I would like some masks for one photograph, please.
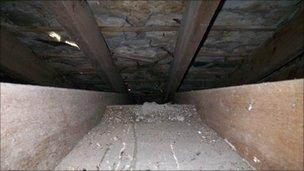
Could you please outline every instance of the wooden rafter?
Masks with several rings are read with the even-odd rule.
[[[7,31],[1,28],[0,36],[1,40],[1,49],[0,66],[1,70],[2,70],[19,80],[29,83],[41,85],[55,86],[66,87],[73,87],[72,83],[68,82],[69,81],[63,79],[56,71],[46,65],[41,61],[39,59],[32,51],[32,50],[27,47]]]
[[[39,54],[37,55],[43,57],[41,58],[52,59],[69,58],[73,59],[74,58],[85,58],[85,55],[82,53],[80,53],[76,52],[78,53],[64,54]],[[130,60],[135,61],[139,61],[147,63],[154,63],[155,61],[151,59],[148,59],[143,56],[132,55],[122,54],[112,54],[112,58],[115,59],[119,58],[122,59]]]
[[[187,8],[184,15],[182,20],[182,24],[177,41],[174,52],[174,58],[170,68],[169,75],[169,79],[166,86],[165,95],[165,100],[173,96],[175,92],[178,88],[195,54],[198,49],[200,44],[204,36],[206,40],[210,27],[212,24],[212,20],[215,15],[217,11],[224,1],[220,0],[209,0],[207,1],[188,1]]]
[[[126,26],[128,27],[124,26],[123,27],[119,26],[99,26],[100,31],[104,33],[107,32],[175,32],[179,31],[180,26]],[[276,29],[275,27],[267,26],[256,26],[236,25],[214,25],[211,31],[252,31],[256,32],[269,31],[275,31]],[[22,32],[42,32],[59,31],[63,31],[65,30],[59,27],[43,27],[23,26],[16,26],[12,27],[10,26],[9,28],[15,31]]]
[[[240,68],[236,70],[227,77],[219,86],[224,86],[244,84],[254,83],[264,79],[264,78],[273,73],[289,62],[300,56],[304,54],[304,8],[302,5],[299,10],[289,22],[283,26],[269,39],[260,47],[256,49],[254,53],[244,61]]]
[[[86,1],[80,1],[43,1],[47,7],[55,16],[58,21],[65,29],[75,41],[86,56],[90,59],[93,66],[96,70],[99,76],[101,76],[112,89],[117,92],[126,92],[126,88],[124,83],[113,61],[112,62],[111,54],[101,33],[97,25],[95,18],[92,13],[89,6]]]

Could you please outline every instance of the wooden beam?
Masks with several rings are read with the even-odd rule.
[[[7,31],[1,28],[1,49],[0,66],[3,71],[7,73],[11,74],[11,76],[22,82],[32,83],[33,84],[53,86],[66,87],[72,87],[72,84],[65,80],[54,70],[43,63],[32,51],[32,50],[27,47]]]
[[[179,31],[180,26],[126,26],[120,27],[122,26],[99,26],[100,31],[104,33],[107,32],[175,32]],[[214,25],[211,31],[252,31],[256,32],[269,31],[275,31],[277,27],[267,26],[257,26],[237,25]],[[40,33],[38,32],[43,32],[58,31],[56,32],[64,31],[64,29],[59,27],[47,27],[39,26],[41,27],[31,26],[9,26],[9,28],[15,31],[22,32],[35,32]]]
[[[268,75],[268,76],[257,82],[274,81],[279,81],[284,80],[297,79],[304,78],[304,53],[297,58],[284,66],[273,73]]]
[[[290,61],[296,58],[304,52],[304,14],[304,7],[302,6],[290,21],[279,29],[273,36],[264,43],[261,47],[256,49],[252,56],[246,59],[239,69],[238,69],[227,77],[220,86],[234,85],[254,83],[259,81],[271,74],[283,66]]]
[[[240,58],[248,57],[248,55],[243,53],[233,53],[223,52],[207,51],[202,51],[200,50],[198,54],[197,55],[197,56],[212,57],[233,57],[231,58],[236,57],[242,57]]]
[[[216,11],[221,5],[224,2],[221,0],[209,0],[205,1],[188,1],[187,8],[184,15],[182,20],[182,24],[177,41],[174,52],[174,57],[173,62],[170,67],[169,75],[169,79],[166,86],[165,99],[171,98],[178,88],[194,56],[199,47],[200,43],[205,41],[209,31],[210,27],[212,24],[212,20],[215,15]]]
[[[113,54],[112,58],[113,57],[114,58],[118,58],[131,60],[144,62],[149,63],[153,63],[156,62],[150,59],[148,59],[142,56],[133,55],[123,54]]]
[[[98,26],[101,32],[144,32],[164,32],[171,31],[175,32],[179,30],[179,26],[122,26],[124,27],[118,26]],[[12,27],[10,26],[8,27],[14,30],[14,31],[23,32],[45,32],[56,31],[60,32],[65,30],[59,27],[45,27],[25,26],[16,26]]]
[[[37,54],[43,58],[50,59],[71,58],[85,58],[85,55],[82,53],[76,52],[78,53],[62,54]],[[119,58],[124,59],[135,61],[139,61],[149,63],[155,63],[155,61],[146,58],[142,56],[131,55],[123,54],[112,54],[112,58],[115,59]]]
[[[42,57],[40,58],[48,59],[52,59],[56,58],[54,59],[61,58],[85,58],[85,55],[81,52],[77,52],[73,53],[64,53],[56,54],[44,53],[40,53],[36,55]]]
[[[126,27],[108,26],[102,26],[100,28],[102,32],[164,32],[173,31],[177,31],[179,30],[179,26],[136,26]]]
[[[268,26],[258,26],[242,25],[215,25],[213,26],[211,31],[251,31],[258,32],[271,31],[275,31],[276,29],[276,27]]]
[[[98,74],[114,91],[119,92],[127,92],[126,88],[120,75],[117,68],[112,60],[111,55],[104,39],[97,25],[95,18],[92,13],[89,6],[86,1],[44,1],[46,6],[55,16],[58,21],[65,29],[70,35],[78,45],[85,55],[87,57],[90,59],[93,66],[96,70]]]

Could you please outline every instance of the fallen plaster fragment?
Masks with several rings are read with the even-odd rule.
[[[123,144],[123,146],[120,151],[119,159],[121,159],[124,149],[125,151],[126,143],[125,142],[121,143]]]
[[[98,143],[95,144],[99,147],[102,146]]]
[[[253,107],[252,104],[249,104],[248,109],[248,111],[251,111]]]
[[[214,143],[215,141],[216,140],[211,140],[210,143]]]
[[[125,149],[126,145],[126,143],[125,142],[121,143],[123,144],[123,146],[120,151],[119,155],[118,159],[119,157],[119,161],[115,169],[116,171],[120,165],[121,159]]]
[[[235,152],[236,150],[235,146],[226,139],[223,140],[226,142]]]
[[[260,163],[260,160],[255,156],[254,155],[253,160],[255,163]]]
[[[179,165],[178,159],[176,157],[173,146],[174,145],[170,144],[171,150],[173,154],[173,156],[175,160],[178,170],[180,166]]]
[[[246,159],[242,158],[242,160],[248,164],[251,168],[253,168],[254,171],[255,169]]]

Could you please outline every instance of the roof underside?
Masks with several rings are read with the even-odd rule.
[[[114,60],[124,81],[132,94],[139,98],[158,98],[163,93],[168,74],[168,70],[173,58],[173,53],[186,3],[185,1],[88,1],[97,23],[101,27],[102,33],[111,52]],[[242,63],[243,59],[247,57],[268,38],[272,36],[278,27],[288,20],[299,4],[299,0],[289,0],[263,1],[259,0],[245,1],[227,0],[216,19],[207,39],[200,50],[180,87],[179,91],[202,89],[215,87],[220,80],[233,71]],[[9,29],[43,61],[52,67],[64,77],[72,82],[76,88],[105,91],[113,91],[105,84],[104,79],[97,75],[91,63],[79,48],[69,45],[63,41],[74,42],[68,34],[48,11],[40,1],[8,1],[1,3],[1,25]],[[52,30],[61,36],[61,40],[48,36]]]

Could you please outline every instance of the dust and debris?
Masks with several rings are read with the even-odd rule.
[[[56,170],[67,170],[70,166],[79,170],[83,168],[90,170],[178,170],[182,169],[193,170],[217,170],[221,169],[230,170],[251,169],[246,162],[242,161],[242,158],[225,143],[224,139],[220,138],[216,132],[203,123],[194,106],[192,105],[177,105],[169,104],[161,105],[150,103],[144,107],[139,105],[108,106],[100,124],[91,130],[61,162],[56,168]],[[139,113],[143,119],[139,121],[135,121]],[[184,119],[171,118],[175,116],[179,116]],[[92,143],[94,147],[101,145],[100,148],[92,148]],[[151,116],[156,116],[156,118],[151,118]],[[162,111],[165,107],[166,111]],[[171,117],[163,115],[170,115]]]
[[[248,109],[248,111],[251,111],[253,107],[252,104],[249,104]]]
[[[187,109],[188,108],[180,109],[182,108],[177,108],[176,105],[168,104],[158,104],[155,102],[145,102],[139,109],[136,114],[136,120],[137,122],[141,121],[148,122],[160,122],[168,120],[173,121],[178,121],[182,122],[186,119],[184,118],[191,115]]]
[[[260,160],[255,156],[253,156],[253,161],[256,163],[260,163]]]
[[[173,145],[171,144],[170,143],[171,152],[172,150],[173,157],[175,160],[175,162],[178,170],[180,168],[178,160],[175,154]]]
[[[121,143],[123,144],[123,146],[120,151],[118,159],[119,159],[119,161],[116,166],[115,170],[117,170],[119,168],[121,161],[121,159],[124,153],[124,151],[126,147],[126,143],[125,142]]]
[[[226,139],[223,140],[226,142],[235,152],[236,150],[235,146]]]

